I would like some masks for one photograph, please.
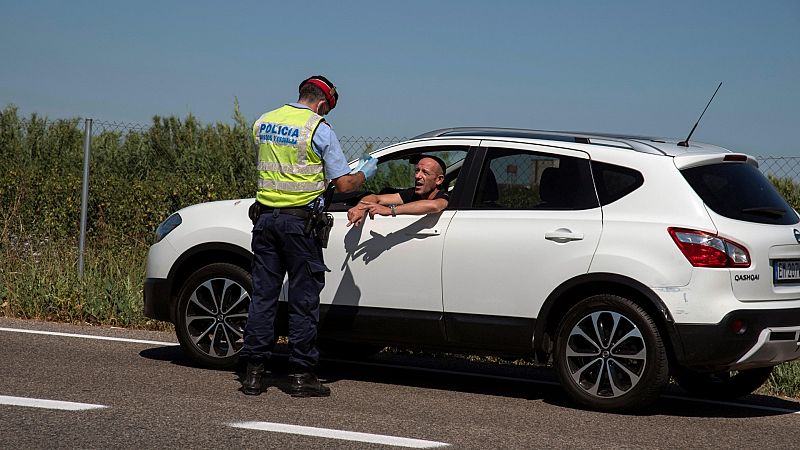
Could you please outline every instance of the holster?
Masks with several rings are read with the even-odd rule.
[[[329,238],[331,229],[333,228],[334,219],[332,215],[328,213],[320,213],[318,217],[314,231],[316,240],[322,248],[326,248]]]
[[[333,225],[334,220],[331,214],[323,212],[314,212],[306,219],[305,230],[306,235],[313,237],[322,248],[326,248],[329,239],[330,231]]]
[[[260,204],[257,200],[249,207],[248,212],[248,216],[255,227],[255,225],[260,215]]]

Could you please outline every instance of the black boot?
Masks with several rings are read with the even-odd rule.
[[[264,363],[256,363],[248,362],[244,379],[242,383],[242,390],[245,395],[259,395],[263,392],[263,387],[265,371]]]
[[[321,384],[317,377],[312,372],[303,372],[299,373],[292,373],[288,375],[289,387],[289,392],[292,397],[326,397],[330,395],[330,388]]]

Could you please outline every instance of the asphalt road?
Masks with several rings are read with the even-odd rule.
[[[181,352],[172,333],[76,326],[0,318],[0,448],[326,448],[390,448],[394,445],[423,447],[475,448],[797,448],[800,437],[800,402],[772,397],[751,396],[738,402],[718,403],[701,401],[684,396],[677,388],[669,389],[648,412],[630,416],[579,410],[554,381],[553,373],[547,368],[500,367],[455,360],[442,361],[424,357],[383,353],[363,362],[324,360],[319,372],[333,392],[330,398],[295,399],[275,387],[256,397],[242,395],[236,372],[195,367]],[[95,409],[76,410],[54,409],[42,400],[68,402],[57,407],[103,406]],[[250,422],[273,431],[231,426]],[[136,341],[93,339],[76,335],[122,338]],[[70,335],[26,333],[18,329]]]

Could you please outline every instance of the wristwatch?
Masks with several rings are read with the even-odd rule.
[[[389,207],[391,211],[391,215],[392,217],[396,217],[396,205],[392,204],[388,206]]]

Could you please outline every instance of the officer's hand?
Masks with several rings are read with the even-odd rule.
[[[361,159],[355,169],[351,173],[363,172],[366,179],[370,178],[372,176],[376,173],[377,169],[377,158],[370,156],[366,159]]]

